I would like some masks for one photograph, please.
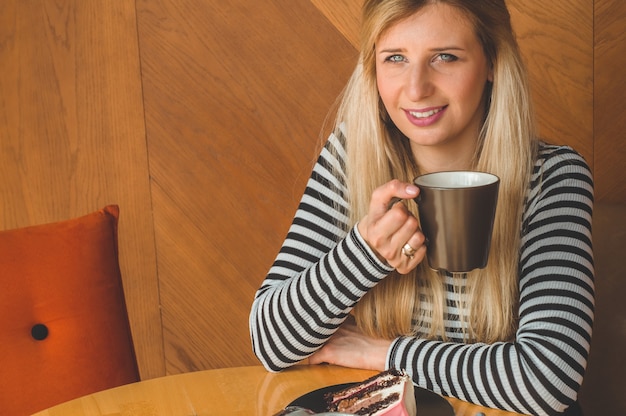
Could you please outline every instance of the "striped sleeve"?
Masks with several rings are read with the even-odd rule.
[[[250,315],[250,330],[253,350],[263,365],[270,371],[278,371],[306,358],[319,349],[341,324],[361,297],[393,270],[381,263],[362,238],[355,227],[346,232],[348,205],[345,199],[345,184],[341,176],[337,177],[335,172],[342,172],[343,162],[343,147],[338,137],[332,135],[319,156],[283,245],[254,299]]]
[[[408,337],[395,340],[388,354],[388,367],[405,368],[420,386],[470,402],[525,414],[542,415],[555,415],[561,413],[576,401],[586,367],[590,347],[594,310],[594,273],[591,234],[591,226],[593,199],[593,185],[590,171],[583,159],[570,148],[542,145],[529,191],[522,226],[522,244],[520,254],[520,296],[519,325],[514,342],[489,344],[466,344],[431,341]]]

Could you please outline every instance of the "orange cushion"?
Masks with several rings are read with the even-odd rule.
[[[126,309],[118,260],[117,243],[117,224],[119,209],[113,205],[88,215],[66,221],[0,232],[0,407],[2,415],[25,415],[86,394],[139,380]]]

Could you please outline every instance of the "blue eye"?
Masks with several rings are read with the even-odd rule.
[[[391,55],[385,59],[385,61],[395,63],[404,62],[405,60],[405,58],[401,55]]]
[[[439,59],[440,59],[445,62],[453,62],[459,59],[458,58],[458,57],[454,55],[446,53],[442,53],[438,55]]]

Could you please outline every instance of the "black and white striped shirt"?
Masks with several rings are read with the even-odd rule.
[[[549,415],[560,413],[575,401],[583,378],[590,346],[594,311],[594,275],[591,233],[593,186],[590,170],[584,160],[569,147],[547,145],[542,142],[530,185],[521,227],[519,327],[514,342],[463,344],[460,316],[468,312],[457,309],[447,311],[446,330],[451,342],[426,340],[418,337],[400,337],[393,342],[387,356],[387,367],[406,369],[417,385],[439,393],[482,405],[526,414]],[[279,371],[311,355],[330,337],[365,293],[393,271],[378,259],[353,226],[348,232],[340,226],[348,221],[345,183],[334,175],[330,166],[342,167],[345,154],[341,142],[332,135],[317,161],[283,246],[255,297],[250,316],[250,332],[254,351],[267,370]],[[457,287],[462,281],[448,277],[448,300],[451,305],[463,290]]]

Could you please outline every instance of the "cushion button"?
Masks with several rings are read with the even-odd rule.
[[[38,341],[41,341],[47,338],[49,332],[47,326],[39,323],[34,325],[31,330],[31,334],[34,339]]]

